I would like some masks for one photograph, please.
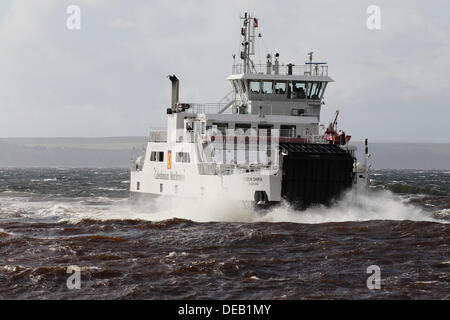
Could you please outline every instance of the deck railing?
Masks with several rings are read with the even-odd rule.
[[[253,65],[250,69],[244,72],[245,68],[244,64],[236,64],[232,66],[232,74],[241,74],[245,73],[256,74],[286,75],[316,76],[328,76],[328,65],[317,64],[307,65],[289,65],[281,64],[277,67],[273,65],[269,67],[265,64],[257,64]]]
[[[167,142],[167,131],[150,131],[149,136],[149,141],[152,142]]]
[[[226,105],[226,103],[202,103],[204,104],[198,103],[190,103],[190,108],[185,111],[188,112],[193,113],[214,114],[218,114]],[[231,113],[231,107],[224,112],[222,113],[227,114]]]

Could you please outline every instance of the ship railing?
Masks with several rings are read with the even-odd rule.
[[[216,164],[214,163],[197,163],[198,170],[200,175],[215,175],[216,173]]]
[[[167,142],[167,131],[150,131],[149,136],[149,141],[152,142]]]
[[[306,137],[307,143],[322,144],[328,143],[325,136],[323,135],[307,135]]]
[[[246,73],[255,74],[283,75],[290,75],[313,76],[328,76],[328,65],[317,64],[307,65],[289,65],[281,64],[277,67],[273,64],[271,68],[264,64],[255,64],[249,69],[244,72],[245,68],[244,64],[236,64],[232,66],[232,74],[242,74]]]
[[[325,135],[313,135],[309,134],[303,135],[296,135],[296,131],[293,127],[292,129],[279,129],[279,138],[280,142],[286,142],[307,143],[311,143],[320,144],[327,143]],[[266,139],[269,140],[272,138],[270,129],[266,131],[258,130],[259,141]]]
[[[270,143],[274,142],[275,144],[279,142],[300,143],[327,144],[325,143],[329,143],[324,135],[313,135],[309,134],[303,135],[296,135],[295,129],[280,129],[278,135],[273,134],[270,130],[265,129],[263,130],[258,130],[257,136],[252,134],[253,133],[247,131],[244,135],[244,140],[246,147],[241,148],[246,148],[250,145],[259,145],[263,143]],[[237,142],[237,135],[229,136],[224,131],[219,129],[220,133],[220,137],[221,141],[230,141],[231,138],[232,143]],[[205,143],[206,142],[211,140],[216,141],[218,134],[212,134],[208,139],[205,135],[201,136],[201,141]],[[190,139],[188,138],[183,140],[183,136],[180,136],[180,142],[184,141],[189,142],[198,142],[193,135]],[[239,136],[243,135],[239,132]]]
[[[296,130],[294,129],[280,129],[279,132],[280,137],[283,138],[292,138],[296,137]]]
[[[278,136],[280,140],[287,141],[292,140],[293,142],[316,143],[327,143],[326,137],[323,135],[305,135],[301,136],[296,134],[296,129],[279,129],[279,134]],[[266,140],[270,141],[272,138],[272,134],[270,129],[266,129],[262,130],[258,130],[258,135],[257,139],[247,138],[249,143],[259,143],[262,141]],[[150,131],[149,138],[149,142],[167,142],[167,131]],[[177,142],[197,142],[199,137],[198,137],[192,132],[186,132],[177,138]],[[199,139],[205,140],[206,136],[202,135]],[[227,133],[223,132],[223,138],[226,139],[226,134]]]
[[[182,104],[184,107],[182,111],[189,113],[213,114],[217,114],[221,113],[226,114],[231,114],[232,112],[231,108],[229,108],[223,111],[223,110],[228,103],[224,102],[225,103],[184,103]]]

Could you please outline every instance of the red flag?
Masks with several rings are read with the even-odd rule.
[[[254,18],[254,28],[258,28],[258,19],[256,18]]]

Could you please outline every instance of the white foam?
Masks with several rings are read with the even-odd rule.
[[[444,222],[435,218],[418,207],[406,203],[406,201],[388,191],[379,191],[366,194],[360,194],[356,197],[350,191],[341,200],[331,207],[316,207],[301,211],[295,210],[285,203],[264,213],[255,212],[251,206],[231,201],[224,196],[213,198],[191,200],[178,198],[168,201],[162,198],[153,202],[153,210],[145,212],[138,206],[134,208],[133,214],[145,219],[156,221],[177,218],[187,219],[200,222],[216,221],[235,222],[281,222],[314,223],[380,220],[402,220],[423,221]]]
[[[333,206],[328,208],[324,207],[318,207],[312,208],[299,212],[285,206],[276,209],[270,213],[265,218],[275,222],[288,221],[302,223],[320,223],[335,222],[358,221],[381,220],[401,220],[424,221],[430,221],[441,222],[423,211],[418,207],[408,204],[400,198],[387,191],[380,191],[367,194],[361,194],[355,197],[350,193],[346,194],[343,199],[338,202]]]
[[[0,212],[6,213],[21,212],[21,216],[25,218],[43,218],[54,217],[59,221],[77,222],[83,219],[105,220],[116,219],[136,219],[154,221],[158,221],[176,218],[186,219],[201,222],[219,221],[228,222],[289,222],[313,224],[318,223],[354,221],[385,220],[401,220],[428,221],[449,223],[441,219],[437,219],[430,214],[411,204],[406,204],[407,200],[395,195],[388,191],[376,191],[365,194],[360,194],[355,198],[352,193],[348,193],[344,198],[331,207],[316,207],[301,211],[295,210],[286,204],[271,209],[263,213],[257,212],[249,205],[232,201],[224,195],[199,199],[189,199],[177,198],[169,200],[162,198],[149,202],[136,202],[125,199],[118,199],[100,204],[94,204],[84,203],[90,198],[85,198],[77,202],[57,202],[53,201],[27,202],[22,199],[0,199]]]

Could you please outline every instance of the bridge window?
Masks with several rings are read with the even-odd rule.
[[[256,94],[260,93],[260,82],[258,81],[250,81],[249,84],[250,88],[250,92],[252,93],[256,93]]]
[[[305,99],[306,97],[306,83],[302,82],[289,82],[288,91],[288,98],[293,99]]]
[[[162,152],[152,151],[150,157],[150,161],[157,162],[163,162],[164,160],[164,152]]]
[[[309,87],[308,98],[311,99],[320,99],[321,96],[325,87],[325,83],[323,82],[313,82],[309,84],[310,89]]]
[[[273,92],[273,82],[269,81],[263,81],[262,84],[262,92],[265,94],[272,94]]]
[[[275,85],[275,93],[278,94],[285,94],[286,92],[286,82],[276,82]]]
[[[190,154],[187,152],[177,152],[176,155],[176,162],[179,163],[190,163]]]

